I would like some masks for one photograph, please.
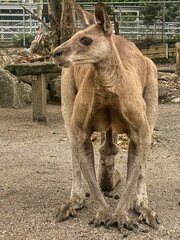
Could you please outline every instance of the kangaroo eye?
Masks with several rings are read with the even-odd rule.
[[[93,40],[89,38],[85,37],[82,37],[80,41],[81,41],[81,43],[87,46],[91,44]]]

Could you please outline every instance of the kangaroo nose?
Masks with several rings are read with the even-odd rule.
[[[63,54],[63,51],[59,50],[54,53],[54,58],[59,57]]]

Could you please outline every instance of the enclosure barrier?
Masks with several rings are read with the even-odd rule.
[[[156,40],[162,39],[163,41],[178,37],[180,34],[180,1],[157,1],[152,4],[160,4],[162,10],[162,14],[156,19],[155,23],[147,27],[144,23],[144,11],[147,5],[153,2],[118,2],[114,3],[110,2],[106,2],[107,11],[114,25],[115,31],[119,34],[129,39],[137,39],[141,40],[143,39],[150,38]],[[17,36],[20,32],[24,35],[27,33],[35,33],[38,21],[28,13],[20,6],[21,2],[19,3],[12,2],[6,3],[0,1],[0,41],[12,40],[13,36]],[[48,23],[47,8],[47,3],[39,4],[41,3],[27,3],[23,1],[24,6],[33,12],[37,14],[37,10],[41,5],[42,13],[42,17],[44,21]],[[166,19],[168,14],[167,10],[173,7],[175,3],[177,7],[177,16],[174,21],[167,21]],[[78,2],[80,6],[93,13],[96,2]],[[79,29],[82,27],[77,19],[77,28]]]

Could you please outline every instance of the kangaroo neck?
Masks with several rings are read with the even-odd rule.
[[[98,85],[103,87],[104,89],[111,90],[115,89],[118,82],[122,80],[121,79],[123,76],[123,70],[124,70],[118,51],[112,39],[112,46],[110,50],[108,55],[104,58],[95,64],[95,66],[97,74],[96,82]]]

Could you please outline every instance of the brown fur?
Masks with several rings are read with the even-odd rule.
[[[95,8],[95,19],[93,23],[89,14],[78,7],[79,17],[86,27],[89,23],[88,27],[77,33],[69,40],[54,50],[54,58],[56,63],[64,66],[62,74],[62,109],[66,127],[69,135],[72,152],[73,176],[73,181],[70,202],[62,206],[58,214],[58,220],[60,221],[74,214],[74,209],[82,207],[84,203],[84,194],[81,182],[81,170],[89,186],[90,190],[97,206],[97,213],[94,222],[96,226],[102,223],[109,225],[117,221],[118,227],[122,232],[124,226],[129,229],[133,229],[134,226],[128,217],[128,212],[132,191],[137,181],[137,193],[135,201],[135,209],[141,214],[139,219],[144,220],[153,227],[157,227],[157,214],[149,209],[146,189],[145,174],[145,167],[150,147],[151,137],[157,114],[157,70],[152,61],[142,55],[142,54],[133,43],[121,37],[112,34],[112,26],[102,3],[98,3]],[[130,139],[130,144],[128,154],[128,160],[127,181],[115,213],[111,216],[109,209],[100,190],[111,190],[116,186],[120,179],[118,171],[114,167],[114,156],[118,153],[117,146],[112,139],[112,134],[126,133]],[[93,148],[90,140],[91,134],[95,131],[106,132],[105,143],[100,147],[99,185],[96,179],[94,165]],[[84,37],[92,39],[92,44],[86,45],[81,42]]]

